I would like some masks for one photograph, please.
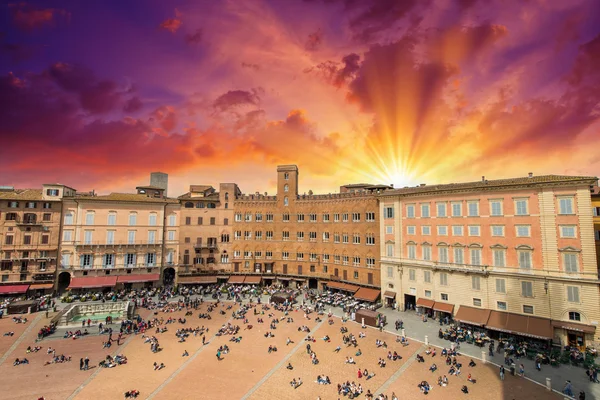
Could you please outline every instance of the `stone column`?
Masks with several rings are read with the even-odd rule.
[[[485,350],[483,350],[482,353],[482,361],[485,365],[487,362],[487,354]]]
[[[425,335],[425,345],[429,345],[429,342],[428,337],[429,336]]]
[[[546,380],[546,388],[548,391],[552,391],[551,380],[551,378],[547,377]]]

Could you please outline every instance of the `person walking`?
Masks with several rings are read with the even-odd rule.
[[[80,358],[80,370],[83,370],[84,366],[84,359],[82,358]]]
[[[523,364],[520,364],[519,369],[519,375],[522,377],[524,377],[525,372],[525,368]]]
[[[489,356],[492,357],[494,356],[494,351],[493,353],[494,347],[493,343],[490,343],[489,348]]]
[[[502,366],[501,364],[499,373],[501,381],[504,381],[505,373],[505,369],[503,365]]]
[[[572,385],[570,380],[567,380],[563,389],[563,393],[568,396],[573,397]]]
[[[86,372],[89,368],[89,358],[86,356],[84,360],[84,370],[86,370]]]

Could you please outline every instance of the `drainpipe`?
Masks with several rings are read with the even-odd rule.
[[[64,224],[63,217],[62,213],[64,208],[63,203],[64,205],[64,187],[63,189],[63,196],[61,199],[59,211],[59,228],[57,249],[56,262],[55,281],[54,288],[55,288],[54,292],[58,294],[58,278],[60,274],[59,270],[62,257],[62,240]]]
[[[166,246],[166,236],[167,218],[166,211],[168,204],[169,203],[165,203],[163,207],[163,223],[162,236],[161,253],[160,276],[163,280],[164,278],[164,265]]]

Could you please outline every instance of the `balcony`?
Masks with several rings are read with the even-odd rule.
[[[137,241],[131,242],[127,241],[107,243],[107,242],[94,241],[90,242],[81,241],[77,241],[71,242],[78,248],[84,249],[99,248],[152,248],[162,246],[162,241],[157,241],[150,242],[146,241]]]
[[[432,268],[434,270],[443,270],[488,275],[491,268],[486,265],[454,264],[456,263],[446,263],[435,261],[428,261],[424,260],[412,259],[400,258],[402,259],[395,259],[395,261],[399,261],[402,265],[407,266],[423,266]]]
[[[196,243],[194,244],[194,248],[199,249],[217,249],[218,247],[218,246],[217,242],[208,242],[206,243]]]
[[[25,213],[22,219],[21,219],[17,216],[16,220],[15,220],[17,225],[22,225],[33,226],[42,225],[42,221],[38,220],[36,214],[29,213]]]

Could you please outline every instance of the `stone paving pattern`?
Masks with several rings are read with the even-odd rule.
[[[34,346],[38,330],[50,320],[42,316],[36,323],[32,314],[29,324],[16,324],[9,318],[0,319],[0,334],[10,330],[16,333],[11,337],[0,336],[0,350],[7,358],[0,366],[3,385],[3,399],[36,399],[42,395],[47,400],[70,399],[121,399],[125,390],[140,389],[140,399],[239,399],[243,398],[258,399],[338,399],[337,384],[347,380],[361,383],[364,389],[378,395],[382,389],[390,397],[393,391],[402,399],[424,398],[416,384],[425,379],[434,387],[427,398],[435,399],[448,398],[493,399],[541,399],[564,398],[526,379],[510,376],[507,370],[505,383],[500,382],[497,366],[476,361],[478,365],[472,369],[467,367],[469,356],[481,357],[481,348],[462,346],[464,370],[461,377],[449,377],[450,385],[444,388],[437,386],[437,375],[427,371],[432,361],[428,355],[425,363],[413,362],[416,352],[423,352],[423,344],[412,340],[406,348],[395,342],[396,334],[371,328],[362,329],[359,324],[352,322],[343,323],[338,317],[331,326],[325,321],[318,325],[314,318],[306,320],[301,312],[289,313],[294,319],[294,323],[280,322],[273,338],[264,338],[264,333],[269,330],[269,317],[263,314],[264,324],[257,324],[255,315],[248,313],[253,329],[245,330],[241,320],[233,320],[230,315],[237,306],[221,315],[216,311],[211,314],[212,320],[198,319],[197,314],[206,309],[207,303],[183,324],[168,324],[169,331],[157,335],[163,351],[153,354],[140,335],[124,338],[121,348],[102,349],[102,343],[107,337],[93,334],[79,340],[63,339],[61,335],[41,341],[42,351],[25,355],[26,346]],[[396,318],[404,319],[407,336],[422,340],[427,333],[433,345],[449,346],[448,342],[437,339],[438,325],[420,322],[414,314],[386,310],[391,329]],[[91,366],[96,366],[105,356],[122,352],[128,359],[128,364],[109,369],[79,371],[79,358],[89,356]],[[344,364],[345,356],[354,356],[356,348],[343,346],[340,328],[343,324],[357,337],[360,330],[368,336],[358,340],[363,355],[355,358],[357,365]],[[174,333],[178,327],[193,327],[208,326],[207,344],[203,347],[201,337],[190,336],[185,343],[179,343]],[[214,337],[217,330],[228,321],[241,326],[242,343],[229,342],[230,336]],[[306,351],[305,333],[297,330],[299,325],[308,325],[317,341],[310,344],[320,360],[319,365],[312,365]],[[562,366],[558,369],[545,368],[540,375],[544,377],[553,372],[553,381],[564,382],[565,377],[574,372],[586,378],[582,369]],[[48,346],[55,348],[57,354],[71,355],[73,362],[43,366],[51,356],[45,353]],[[376,365],[379,357],[386,358],[387,350],[396,351],[404,358],[395,362],[388,360],[386,369]],[[466,396],[459,391],[470,370],[477,382],[469,385],[470,393]],[[226,343],[232,351],[221,361],[216,360],[216,349]],[[356,378],[358,368],[375,372],[376,376],[369,380]],[[330,376],[333,385],[318,385],[315,381],[318,374]],[[29,365],[12,366],[14,359],[26,356],[30,361]],[[185,311],[159,314],[159,318],[184,317]],[[448,371],[438,350],[437,363],[440,374]],[[289,384],[292,378],[302,377],[303,385],[294,390]],[[152,367],[155,361],[164,363],[167,368],[155,372]],[[388,349],[375,347],[376,338],[388,343]],[[278,352],[267,354],[268,345],[277,345]],[[285,368],[288,361],[295,367],[291,372]],[[331,337],[330,343],[320,339],[327,334]],[[338,344],[343,348],[338,354],[333,351]],[[286,346],[288,335],[295,343]],[[188,350],[189,357],[181,357],[184,350]],[[142,309],[142,317],[152,313]],[[528,374],[534,369],[530,361],[531,367],[526,367]],[[30,323],[37,324],[26,333]],[[589,399],[595,395],[587,389]],[[281,312],[274,311],[277,317],[283,316]],[[334,310],[334,314],[341,315],[341,310]],[[93,325],[89,332],[98,332]],[[582,387],[574,384],[576,392]]]

